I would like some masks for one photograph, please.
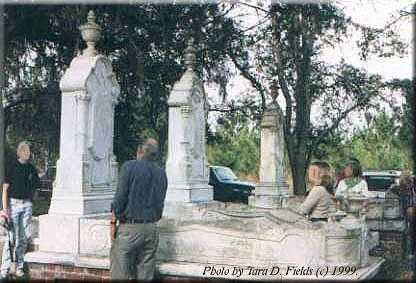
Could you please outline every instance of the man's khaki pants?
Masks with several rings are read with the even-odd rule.
[[[120,224],[117,231],[115,240],[113,241],[110,254],[111,264],[111,279],[130,279],[149,280],[153,279],[155,268],[155,256],[158,244],[158,232],[156,223],[141,223],[139,224]]]

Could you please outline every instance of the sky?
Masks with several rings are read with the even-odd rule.
[[[350,16],[355,21],[376,28],[382,28],[393,21],[398,15],[400,10],[404,8],[409,11],[413,1],[403,0],[381,0],[353,1],[339,1],[344,8],[345,13]],[[328,57],[341,55],[348,59],[353,65],[362,67],[373,73],[380,73],[385,79],[400,78],[412,78],[412,66],[411,59],[412,53],[410,47],[407,55],[402,58],[398,57],[388,58],[380,58],[374,57],[367,62],[360,61],[356,51],[355,41],[359,36],[355,36],[354,38],[336,49],[327,51]],[[411,17],[399,21],[395,26],[396,31],[398,32],[405,42],[411,42],[412,34],[412,28]]]
[[[348,63],[356,67],[363,68],[370,73],[375,73],[379,74],[386,80],[397,78],[402,79],[407,78],[411,79],[413,74],[412,65],[412,34],[413,36],[411,17],[406,17],[395,23],[394,28],[405,42],[409,43],[408,53],[401,57],[381,58],[373,55],[366,61],[362,61],[359,57],[358,48],[355,43],[359,38],[359,33],[352,34],[346,42],[333,48],[325,49],[322,55],[322,59],[327,62],[333,64],[337,63],[343,58]],[[355,22],[372,27],[378,28],[382,28],[393,21],[399,15],[399,11],[404,9],[411,10],[412,1],[406,0],[338,0],[334,2]],[[236,76],[230,82],[228,89],[229,99],[235,99],[241,95],[254,91],[249,82],[241,76]],[[250,14],[245,16],[243,24],[247,27],[253,26],[258,21],[261,15],[256,14],[253,8],[241,7],[240,10],[234,11],[235,15],[246,13]],[[214,85],[208,85],[207,90],[208,97],[213,105],[221,102],[218,94],[218,88]],[[364,122],[362,118],[357,116],[354,119],[357,124],[361,124]],[[210,123],[214,122],[216,114],[210,115]],[[283,96],[279,96],[280,99],[279,104],[284,106]],[[312,115],[312,121],[320,117],[317,115]],[[250,3],[255,4],[259,1],[253,1],[245,0]],[[267,6],[268,1],[261,1]]]

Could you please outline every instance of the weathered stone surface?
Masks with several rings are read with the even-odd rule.
[[[100,216],[85,216],[81,217],[74,215],[44,215],[40,216],[40,236],[38,241],[39,245],[40,252],[53,252],[64,253],[83,254],[99,256],[108,256],[110,247],[109,224],[110,214],[105,214]]]
[[[185,63],[187,68],[180,80],[176,82],[170,94],[168,102],[169,108],[169,122],[168,155],[166,164],[166,168],[168,179],[168,189],[166,197],[167,208],[164,212],[164,217],[174,218],[183,216],[176,214],[177,209],[169,208],[177,205],[181,206],[184,203],[188,203],[209,202],[213,200],[213,188],[208,184],[209,172],[205,149],[205,129],[207,114],[206,96],[204,91],[203,84],[194,69],[196,51],[190,43],[185,51]]]
[[[89,255],[107,257],[109,256],[111,246],[110,231],[109,216],[105,217],[93,217],[84,218],[80,219],[80,249],[79,253],[82,255]]]
[[[369,229],[373,231],[394,231],[401,232],[405,231],[406,227],[406,223],[404,219],[369,219],[366,221]]]
[[[289,195],[288,185],[286,182],[284,174],[284,141],[282,123],[282,115],[278,105],[275,103],[271,103],[265,111],[262,118],[261,127],[260,165],[259,170],[259,182],[256,186],[254,199],[250,199],[250,205],[261,208],[281,208],[283,199],[282,196],[286,196]]]
[[[293,271],[294,267],[300,270],[302,266],[294,265],[281,265],[277,264],[265,266],[257,266],[253,265],[247,266],[235,266],[232,262],[222,265],[213,265],[184,262],[168,263],[161,263],[158,267],[159,272],[166,277],[182,281],[191,278],[204,280],[212,278],[238,280],[251,280],[272,281],[274,282],[284,280],[358,280],[371,279],[376,275],[384,261],[383,259],[379,259],[373,258],[369,266],[357,269],[354,275],[332,275],[330,271],[326,276],[316,276],[317,270],[310,268],[309,274],[300,274],[296,275]],[[279,273],[276,274],[277,268],[279,268]],[[241,270],[241,274],[237,270]],[[305,271],[308,268],[304,267]]]
[[[42,251],[65,252],[70,252],[77,253],[79,244],[79,219],[77,216],[63,215],[40,215],[39,218],[39,249]]]
[[[406,228],[405,220],[403,216],[400,212],[400,203],[398,197],[389,197],[383,198],[376,198],[370,199],[368,212],[366,214],[366,219],[367,225],[370,230],[377,231],[404,231]]]
[[[28,257],[33,260],[37,258],[44,262],[49,258],[54,259],[56,254],[65,254],[64,263],[69,263],[84,254],[98,257],[108,256],[110,247],[109,230],[109,219],[110,205],[116,188],[118,167],[113,152],[114,120],[114,109],[120,90],[111,66],[110,60],[102,55],[97,55],[93,49],[94,42],[89,42],[89,49],[82,55],[74,58],[61,80],[60,85],[62,92],[62,101],[60,155],[57,165],[57,173],[49,213],[39,217],[39,250]],[[85,29],[94,25],[90,11],[89,22],[82,30],[88,33]]]
[[[287,209],[281,209],[268,212],[237,212],[211,211],[206,221],[191,221],[161,226],[158,254],[159,260],[170,262],[191,262],[211,264],[226,264],[230,262],[240,266],[254,265],[287,264],[292,263],[314,266],[325,264],[346,264],[360,266],[360,228],[346,227],[338,223],[330,223],[326,224],[309,222],[303,217]]]
[[[119,87],[112,72],[111,63],[106,57],[100,55],[93,57],[79,56],[74,59],[61,80],[62,104],[60,150],[60,157],[57,163],[57,174],[49,214],[74,214],[83,215],[109,212],[112,198],[114,193],[117,180],[117,163],[113,154],[114,108],[119,92]],[[71,177],[67,178],[70,171]]]

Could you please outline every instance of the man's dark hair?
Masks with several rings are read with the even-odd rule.
[[[347,161],[346,166],[351,166],[353,176],[356,177],[362,177],[362,168],[360,162],[357,158],[352,157]]]
[[[142,149],[144,153],[144,154],[143,158],[152,161],[157,161],[159,156],[158,140],[151,138],[149,138],[141,142],[139,142],[138,147],[138,149]]]

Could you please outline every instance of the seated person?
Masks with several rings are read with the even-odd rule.
[[[328,214],[335,211],[335,204],[332,198],[332,187],[333,183],[331,173],[331,169],[328,163],[323,161],[315,161],[309,166],[308,171],[308,182],[312,187],[309,192],[306,198],[299,208],[299,212],[305,215],[308,215],[310,220],[313,222],[322,221],[328,221]]]
[[[359,160],[352,158],[346,164],[344,171],[344,179],[341,180],[337,186],[335,193],[336,199],[342,202],[345,210],[346,200],[348,195],[361,195],[365,197],[369,197],[370,195],[368,191],[367,183],[363,177],[362,179],[362,169]],[[368,203],[367,201],[363,203],[363,208],[367,208]]]

